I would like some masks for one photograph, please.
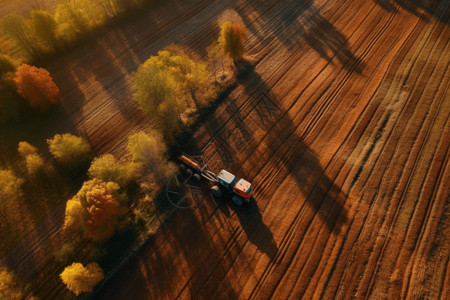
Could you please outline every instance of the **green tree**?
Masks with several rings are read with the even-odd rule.
[[[154,131],[149,134],[142,131],[139,131],[129,136],[127,148],[132,157],[134,162],[142,164],[147,170],[151,170],[151,172],[155,175],[156,179],[160,180],[164,178],[166,171],[167,164],[167,160],[165,156],[166,147],[160,136]]]
[[[0,29],[4,35],[8,37],[14,41],[17,47],[30,57],[33,58],[39,53],[33,42],[33,38],[27,22],[25,18],[19,15],[15,14],[10,14],[3,17],[0,22]]]
[[[34,43],[38,45],[42,52],[50,52],[55,50],[58,46],[58,41],[56,37],[56,32],[57,26],[53,14],[43,10],[32,10],[31,13],[30,27],[33,35],[33,39]]]
[[[245,52],[244,44],[246,37],[246,33],[245,28],[242,24],[227,22],[225,22],[221,27],[220,35],[218,41],[222,48],[224,52],[231,57],[235,63],[237,59],[241,59]]]
[[[120,188],[117,183],[109,182],[107,183],[99,179],[93,179],[85,182],[79,192],[71,199],[67,202],[65,216],[64,229],[69,232],[77,232],[81,233],[83,237],[92,239],[94,241],[99,242],[104,241],[113,236],[116,231],[121,228],[127,223],[126,210],[123,204],[125,202],[122,195],[119,192]]]
[[[57,26],[57,37],[67,42],[72,42],[81,35],[86,33],[90,28],[89,23],[89,19],[83,11],[81,7],[79,7],[77,1],[70,1],[66,2],[62,2],[58,4],[55,10],[55,19]]]
[[[27,100],[32,108],[38,108],[42,111],[47,110],[50,106],[52,104],[56,103],[59,97],[59,90],[48,71],[42,68],[38,68],[25,64],[23,64],[17,68],[14,79],[18,93]]]
[[[104,274],[103,270],[99,267],[97,263],[90,263],[85,267],[80,263],[74,263],[71,265],[66,267],[60,275],[60,277],[67,288],[78,296],[82,293],[91,293],[96,285],[104,278]]]
[[[68,168],[71,172],[77,172],[86,168],[87,168],[91,160],[92,156],[91,148],[88,142],[84,139],[80,137],[73,135],[69,133],[61,134],[56,134],[52,139],[48,139],[47,142],[49,146],[49,150],[58,164]]]
[[[182,125],[181,118],[181,111],[184,109],[182,100],[176,97],[177,82],[175,80],[158,56],[152,56],[145,62],[139,66],[137,71],[134,75],[133,91],[133,100],[137,102],[139,106],[146,114],[150,116],[155,126],[159,128],[164,132],[167,139],[171,141],[174,133],[178,133],[181,129]]]
[[[106,154],[102,156],[94,159],[88,171],[90,177],[100,179],[106,182],[112,181],[118,183],[122,187],[127,187],[131,182],[136,180],[138,173],[138,168],[137,164],[130,162],[125,162],[117,161],[112,154]]]

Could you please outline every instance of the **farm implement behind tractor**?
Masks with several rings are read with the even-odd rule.
[[[181,172],[186,174],[190,177],[197,181],[200,181],[202,177],[212,183],[212,185],[210,189],[212,194],[215,198],[221,198],[227,195],[231,196],[231,200],[236,204],[240,206],[247,202],[248,203],[253,197],[253,192],[251,187],[251,183],[241,178],[242,179],[237,180],[236,176],[224,169],[220,171],[218,175],[211,171],[208,166],[203,157],[199,156],[193,157],[183,152],[178,158],[181,163],[179,167]]]

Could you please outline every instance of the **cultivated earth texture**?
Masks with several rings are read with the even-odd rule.
[[[170,43],[179,44],[203,55],[207,46],[217,39],[220,22],[229,19],[242,22],[248,29],[247,54],[253,65],[227,97],[196,132],[189,147],[206,158],[215,172],[224,167],[253,183],[255,202],[242,209],[226,201],[214,200],[205,185],[195,208],[176,211],[139,253],[95,295],[101,299],[226,299],[347,298],[393,299],[450,298],[450,90],[450,6],[449,0],[266,0],[198,0],[184,1],[170,0],[129,25],[116,29],[92,43],[77,49],[47,67],[62,91],[66,115],[53,118],[44,128],[31,124],[41,132],[78,132],[87,138],[97,153],[111,152],[118,156],[123,155],[127,136],[136,130],[149,127],[148,121],[131,100],[131,73],[151,55]],[[1,151],[13,151],[20,140],[43,144],[46,140],[13,135],[3,130]],[[63,207],[55,215],[52,225],[61,226]],[[29,267],[22,256],[16,266]],[[55,233],[42,234],[44,240]],[[51,255],[42,251],[33,255]]]

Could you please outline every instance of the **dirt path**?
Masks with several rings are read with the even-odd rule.
[[[232,6],[243,19],[251,33],[247,48],[260,59],[254,71],[247,76],[197,134],[195,143],[217,171],[225,167],[254,182],[257,202],[244,210],[208,197],[195,211],[179,211],[163,228],[133,262],[101,291],[100,299],[141,298],[153,299],[176,298],[212,299],[256,298],[372,298],[448,298],[449,244],[448,240],[450,187],[444,183],[449,181],[449,42],[450,32],[447,24],[439,21],[449,9],[448,2],[397,1],[393,2],[342,1],[285,1],[277,2],[241,1]]]
[[[123,157],[127,135],[136,130],[149,127],[148,120],[130,100],[131,73],[147,58],[169,43],[185,45],[200,53],[218,34],[217,19],[228,9],[241,19],[249,29],[248,51],[257,61],[256,66],[198,131],[192,144],[208,158],[214,171],[226,168],[253,182],[257,201],[244,210],[224,201],[216,201],[206,193],[197,209],[177,212],[127,267],[107,284],[97,296],[103,299],[156,299],[189,298],[197,299],[334,298],[449,298],[450,219],[449,122],[450,100],[449,2],[428,0],[362,1],[337,0],[297,1],[216,1],[196,0],[187,2],[173,0],[126,27],[112,32],[92,44],[81,47],[48,67],[63,95],[63,111],[49,116],[46,121],[23,124],[25,129],[0,128],[1,152],[15,152],[18,141],[25,140],[45,148],[45,139],[56,133],[71,131],[86,136],[98,154],[110,152]]]

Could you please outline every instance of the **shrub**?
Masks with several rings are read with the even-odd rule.
[[[104,278],[103,270],[99,267],[97,263],[90,263],[85,267],[80,263],[74,263],[71,265],[66,267],[60,275],[60,277],[69,290],[78,295],[85,292],[90,293],[92,292],[94,287]]]
[[[64,167],[68,168],[70,171],[75,172],[86,169],[88,166],[92,156],[91,148],[88,142],[84,139],[80,137],[67,133],[62,135],[56,134],[52,139],[48,139],[47,142],[49,146],[49,151],[53,156],[56,162]]]
[[[71,199],[67,202],[65,215],[64,230],[71,232],[79,232],[85,237],[97,242],[105,241],[114,235],[117,229],[122,228],[127,222],[126,214],[127,210],[122,204],[123,200],[122,196],[118,192],[120,188],[116,183],[111,182],[107,183],[99,179],[93,179],[84,183],[79,192]]]
[[[100,157],[94,159],[88,171],[90,177],[100,179],[106,182],[112,181],[118,183],[121,187],[125,187],[129,185],[132,181],[135,181],[138,174],[138,165],[134,163],[128,162],[121,162],[116,160],[112,154],[107,154]]]

